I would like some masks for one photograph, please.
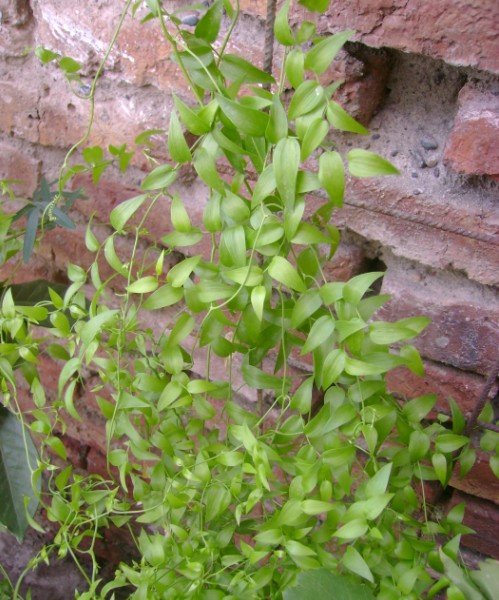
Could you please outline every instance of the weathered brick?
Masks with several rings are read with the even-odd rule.
[[[18,181],[18,183],[12,184],[12,188],[15,193],[20,196],[30,197],[37,186],[40,173],[41,163],[40,159],[34,156],[31,148],[24,148],[17,144],[7,140],[0,140],[0,179],[9,179]]]
[[[25,80],[17,74],[16,80],[12,80],[10,76],[0,80],[0,131],[14,137],[26,140],[34,143],[38,142],[38,129],[40,121],[40,116],[38,110],[38,104],[39,94],[38,83],[31,80]]]
[[[351,28],[357,32],[355,38],[370,46],[395,48],[408,52],[419,53],[442,59],[451,64],[462,66],[470,66],[499,73],[499,54],[497,50],[497,26],[499,15],[499,8],[496,0],[405,0],[355,0],[351,1],[332,2],[326,14],[318,18],[318,31],[323,32],[335,32]],[[296,13],[309,16],[303,8],[297,8]]]
[[[464,519],[464,524],[473,529],[476,533],[462,536],[462,542],[465,546],[492,558],[499,559],[499,511],[495,503],[483,499],[475,498],[474,496],[455,490],[449,503],[449,508],[463,502],[466,504]]]
[[[376,314],[380,318],[390,321],[416,315],[423,315],[432,318],[430,325],[414,340],[414,344],[426,358],[461,369],[487,375],[497,357],[497,330],[499,322],[499,301],[494,291],[472,285],[463,278],[445,273],[432,273],[401,261],[389,261],[388,268],[383,280],[382,292],[392,294],[392,299]]]
[[[450,485],[464,493],[480,498],[487,499],[499,506],[499,480],[494,474],[489,465],[489,455],[479,451],[477,453],[477,460],[471,469],[464,478],[461,478],[459,472],[459,464],[455,467],[450,481]]]
[[[28,0],[0,0],[0,58],[22,57],[26,55],[32,43],[33,30],[32,15]]]
[[[435,410],[450,414],[449,398],[453,398],[466,416],[470,415],[482,390],[485,379],[477,375],[430,361],[424,360],[425,377],[419,377],[404,367],[397,368],[387,374],[387,386],[389,390],[405,399],[410,399],[427,394],[437,394],[437,399]]]
[[[499,96],[497,90],[488,89],[484,90],[468,83],[459,93],[458,104],[458,110],[452,131],[444,152],[444,160],[453,170],[466,175],[487,175],[499,180]]]

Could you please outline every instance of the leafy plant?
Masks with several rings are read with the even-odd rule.
[[[319,38],[311,22],[294,30],[288,22],[289,0],[285,1],[275,21],[275,36],[285,49],[280,82],[245,59],[225,51],[239,15],[238,2],[215,0],[191,32],[156,0],[147,0],[148,20],[156,20],[196,98],[192,104],[176,97],[168,130],[169,161],[154,168],[142,181],[142,193],[116,206],[108,216],[113,233],[100,243],[89,222],[84,241],[97,258],[87,272],[77,265],[68,266],[69,287],[63,293],[49,288],[50,302],[27,311],[5,290],[2,310],[4,329],[16,342],[4,350],[11,362],[22,356],[35,405],[29,427],[40,436],[41,447],[35,481],[45,472],[49,488],[40,502],[59,531],[43,559],[54,553],[92,560],[87,591],[76,595],[81,599],[110,598],[120,587],[130,591],[130,598],[292,598],[335,588],[343,597],[428,598],[455,581],[461,535],[471,531],[462,524],[464,506],[455,507],[445,516],[432,511],[425,500],[425,481],[437,481],[446,487],[458,454],[464,473],[475,460],[469,438],[463,435],[464,416],[453,403],[452,430],[444,420],[425,421],[437,398],[427,395],[402,404],[386,390],[385,373],[402,365],[422,375],[422,361],[410,342],[429,322],[421,316],[388,323],[373,318],[388,297],[373,295],[370,289],[383,273],[363,273],[346,282],[328,281],[322,270],[338,246],[339,233],[332,223],[335,208],[342,206],[345,183],[344,160],[334,147],[334,129],[367,132],[331,99],[337,85],[324,88],[318,80],[352,32]],[[82,420],[75,389],[85,384],[88,371],[97,375],[99,383],[91,389],[106,422],[108,474],[83,473],[53,458],[66,459],[65,445],[56,434],[69,419]],[[128,527],[140,557],[134,562],[120,564],[113,580],[101,582],[94,544],[102,528]],[[171,191],[181,165],[191,164],[206,187],[207,200],[202,222],[195,222],[181,196]],[[91,171],[96,182],[110,163],[100,148],[83,149],[84,165],[62,165],[58,197],[46,191],[54,214],[63,195],[60,187],[76,172]],[[384,158],[356,148],[346,155],[347,170],[355,177],[396,174],[396,169]],[[56,402],[46,403],[35,359],[40,351],[61,362]],[[172,228],[152,242],[148,224],[168,209]],[[34,325],[48,318],[50,342],[29,337]],[[72,63],[47,50],[37,51],[44,62],[56,61],[65,72]],[[120,259],[114,247],[118,239],[128,239],[131,255]],[[166,257],[184,251],[185,255],[173,268],[165,269]],[[224,8],[230,21],[226,36],[218,44]],[[103,259],[115,274],[104,282],[99,271]],[[4,390],[15,397],[15,378],[4,377]],[[126,170],[131,156],[123,146],[114,154],[127,157],[119,166]],[[96,292],[89,303],[82,289],[90,281]],[[150,251],[139,258],[139,243],[145,238]],[[285,80],[293,91],[288,103],[284,96]],[[202,252],[198,244],[210,241],[210,252]],[[125,291],[118,296],[111,292],[116,285]],[[88,97],[92,103],[98,75]],[[150,131],[138,141],[148,143]]]

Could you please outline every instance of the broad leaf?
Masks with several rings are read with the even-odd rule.
[[[322,74],[329,66],[334,59],[341,48],[352,36],[354,32],[352,30],[348,30],[333,35],[326,38],[317,43],[315,47],[310,50],[306,55],[305,60],[305,68],[311,70],[318,75]]]
[[[344,575],[338,575],[324,569],[315,569],[301,572],[298,576],[296,585],[285,590],[283,594],[283,600],[320,600],[324,599],[333,600],[373,600],[376,598],[367,587],[356,582]]]
[[[346,157],[348,162],[348,167],[350,174],[356,177],[368,177],[384,175],[395,175],[399,174],[398,169],[387,160],[374,153],[361,149],[356,148],[348,152]]]
[[[38,477],[35,491],[33,490],[30,466],[27,462],[27,456],[32,468],[36,467],[38,458],[37,453],[29,433],[25,431],[23,437],[23,426],[15,415],[0,405],[0,522],[20,541],[21,541],[29,525],[26,509],[32,518],[38,503],[36,496],[41,490],[41,481]],[[28,499],[27,510],[25,506],[25,498]]]

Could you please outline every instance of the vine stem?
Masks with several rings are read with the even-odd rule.
[[[276,15],[276,0],[267,0],[267,7],[265,25],[264,57],[263,70],[270,75],[272,75],[273,58],[274,50],[274,26]],[[264,85],[264,88],[270,90],[270,83]]]

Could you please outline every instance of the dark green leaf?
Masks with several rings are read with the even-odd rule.
[[[17,417],[0,405],[0,521],[20,542],[29,525],[26,510],[32,518],[38,505],[37,496],[41,490],[41,480],[39,477],[34,491],[32,484],[31,468],[35,468],[38,460],[37,452],[28,432],[23,430],[23,426]],[[27,509],[25,507],[25,498],[29,499]],[[24,439],[28,445],[25,449]],[[30,464],[26,463],[28,457]]]
[[[231,81],[239,81],[243,83],[274,83],[275,81],[271,75],[259,69],[243,58],[234,54],[225,54],[222,59],[220,66],[220,69],[225,77]]]
[[[216,94],[216,99],[221,109],[228,119],[234,124],[236,128],[245,133],[252,136],[264,136],[268,125],[269,118],[268,114],[258,110],[244,106],[241,103],[233,101]]]
[[[337,575],[322,568],[301,572],[298,576],[296,585],[285,590],[282,596],[284,600],[372,600],[376,598],[367,587],[356,582],[344,575]]]

